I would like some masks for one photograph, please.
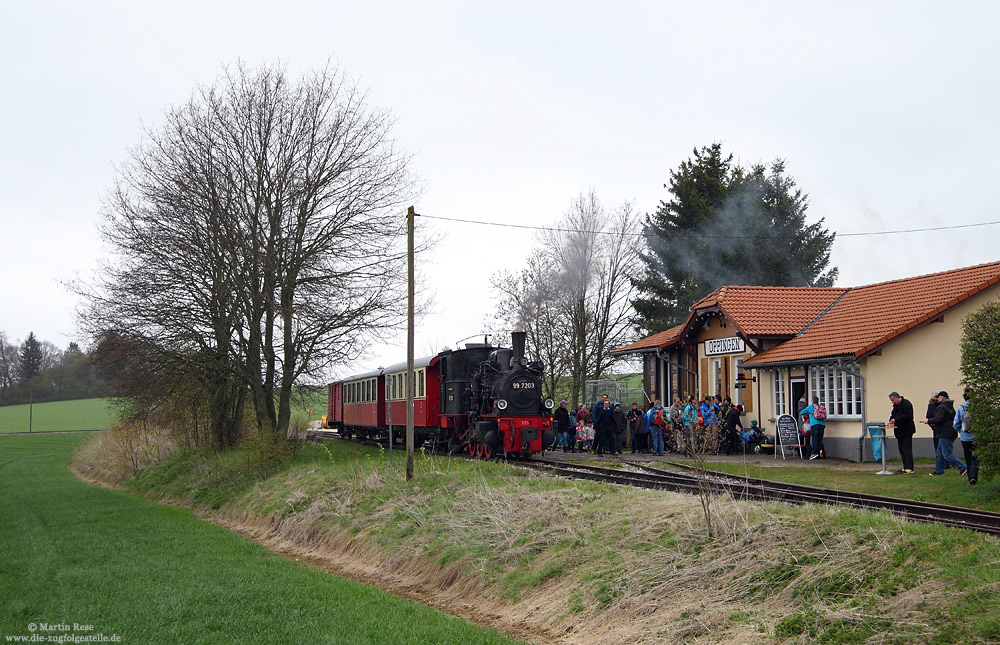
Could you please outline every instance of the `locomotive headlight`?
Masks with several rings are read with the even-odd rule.
[[[554,408],[554,402],[551,398],[547,398],[544,402],[544,405],[546,409],[550,410]]]
[[[508,402],[504,399],[498,399],[496,402],[496,407],[500,410],[505,410],[508,406]]]

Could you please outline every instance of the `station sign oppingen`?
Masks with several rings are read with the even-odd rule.
[[[741,337],[734,337],[706,340],[704,346],[706,356],[741,353],[745,353],[745,343]]]

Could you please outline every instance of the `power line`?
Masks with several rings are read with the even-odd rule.
[[[646,233],[624,233],[620,231],[587,230],[545,226],[536,226],[445,217],[439,216],[417,214],[418,217],[452,222],[508,228],[512,228],[554,232],[604,235],[626,235],[636,237],[645,237]],[[884,235],[890,235],[960,229],[1000,224],[1000,221],[986,222],[900,230],[882,231],[835,233],[836,237],[858,237]],[[692,233],[690,234],[677,234],[676,237],[683,238],[714,239],[785,239],[799,236],[764,235],[760,236],[732,234],[710,234]]]

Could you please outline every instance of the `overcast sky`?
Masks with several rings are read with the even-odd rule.
[[[630,200],[644,214],[668,196],[663,184],[693,149],[719,141],[744,164],[784,158],[787,172],[810,197],[808,214],[838,233],[831,264],[840,268],[839,286],[852,286],[994,261],[1000,225],[893,235],[848,234],[999,222],[1000,172],[998,4],[985,2],[418,2],[62,2],[1,0],[0,19],[0,329],[13,341],[34,334],[63,347],[76,337],[75,299],[60,283],[92,270],[102,251],[98,236],[101,199],[144,126],[157,128],[167,107],[185,102],[198,85],[211,85],[226,64],[283,62],[292,76],[331,61],[369,90],[369,105],[392,110],[397,120],[394,133],[424,185],[416,210],[427,215],[535,225],[558,221],[575,195],[593,188],[608,208]],[[498,270],[515,267],[535,242],[531,231],[439,223],[446,234],[421,288],[436,290],[437,311],[417,329],[418,356],[480,332],[494,304],[488,292],[489,277]],[[373,347],[365,367],[405,360],[405,335],[392,347]]]

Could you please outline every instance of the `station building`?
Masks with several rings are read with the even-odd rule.
[[[1000,299],[1000,261],[954,270],[852,288],[727,286],[718,289],[695,304],[684,323],[612,351],[619,355],[630,354],[642,357],[644,388],[650,397],[669,402],[676,396],[721,394],[744,406],[744,426],[753,418],[772,436],[775,432],[775,419],[782,414],[795,414],[798,400],[817,396],[828,412],[824,443],[828,456],[858,461],[871,457],[864,438],[866,422],[886,422],[892,407],[887,395],[895,390],[913,404],[917,430],[913,447],[917,457],[934,457],[930,426],[922,424],[932,392],[944,390],[959,404],[961,400],[960,343],[964,318],[988,302]],[[889,458],[899,458],[890,430]]]

